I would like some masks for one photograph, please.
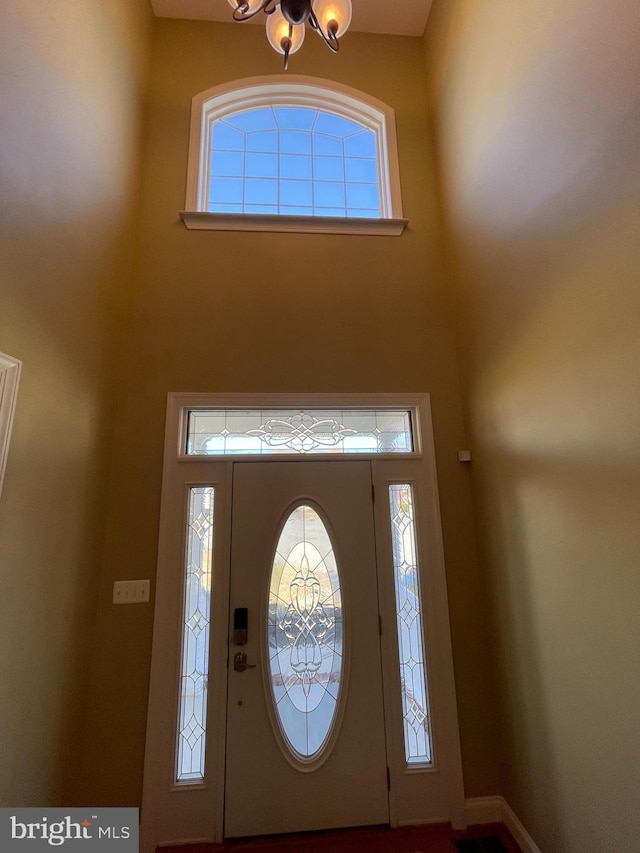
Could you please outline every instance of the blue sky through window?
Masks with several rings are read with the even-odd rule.
[[[312,108],[278,106],[245,110],[216,121],[213,126],[208,205],[209,212],[380,218],[380,198],[375,134],[372,130],[336,114]]]

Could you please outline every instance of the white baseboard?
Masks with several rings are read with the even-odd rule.
[[[468,824],[503,823],[507,828],[521,849],[523,853],[541,853],[539,848],[513,810],[501,795],[466,799],[465,808]]]
[[[487,796],[468,799],[465,800],[465,807],[467,822],[470,825],[493,823],[498,823],[503,821],[503,805],[504,799],[500,796]]]
[[[520,847],[523,853],[541,853],[539,848],[515,813],[504,798],[500,797],[502,801],[503,811],[503,821],[505,825],[509,830],[514,839]]]

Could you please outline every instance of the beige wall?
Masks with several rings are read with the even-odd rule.
[[[457,300],[464,393],[474,452],[473,482],[481,556],[489,577],[502,700],[500,718],[504,731],[502,791],[545,853],[617,852],[638,849],[640,770],[640,568],[640,382],[639,288],[640,232],[640,8],[634,0],[515,3],[504,0],[436,0],[426,37],[426,53],[434,84],[434,120],[438,135],[452,277]]]
[[[78,723],[87,682],[95,608],[105,488],[106,453],[110,432],[109,395],[114,324],[126,283],[125,260],[141,110],[139,95],[149,20],[146,3],[129,0],[55,0],[11,0],[2,4],[0,39],[0,350],[23,360],[22,378],[0,512],[0,806],[69,804],[68,776],[72,776],[78,749]]]
[[[132,333],[127,350],[115,450],[92,701],[89,718],[86,783],[83,792],[88,802],[136,804],[140,797],[152,620],[151,608],[112,608],[108,593],[114,578],[155,576],[165,407],[167,391],[257,391],[268,392],[429,391],[433,402],[467,790],[471,794],[493,792],[495,745],[490,676],[487,671],[485,624],[475,560],[467,472],[457,463],[456,450],[464,444],[456,358],[440,271],[437,213],[426,115],[425,82],[421,40],[350,35],[336,58],[312,35],[291,62],[291,72],[334,79],[378,97],[396,109],[404,209],[411,222],[403,238],[198,232],[188,232],[176,216],[184,202],[191,97],[215,84],[251,75],[281,73],[281,62],[268,45],[262,28],[160,20],[156,24]]]
[[[338,58],[311,37],[291,63],[292,72],[336,79],[384,100],[396,109],[407,234],[400,239],[186,232],[175,216],[183,204],[190,96],[222,81],[281,69],[259,28],[156,21],[140,232],[135,264],[133,318],[128,322],[131,217],[149,14],[143,0],[59,0],[54,4],[14,0],[3,5],[0,59],[0,349],[25,362],[13,438],[0,509],[0,804],[139,803],[152,617],[151,607],[114,608],[108,603],[114,578],[154,576],[166,391],[428,391],[432,393],[467,796],[503,792],[545,852],[634,850],[637,841],[638,737],[638,333],[639,62],[637,5],[629,0],[527,4],[436,0],[425,43],[435,96],[431,112],[425,91],[420,40],[349,35]],[[473,482],[483,575],[475,567],[468,475],[454,457],[464,438],[448,292],[438,256],[447,242],[467,416],[474,449]],[[438,134],[445,233],[440,235],[429,140],[429,115]],[[109,486],[107,475],[114,383],[119,385],[119,412]],[[106,535],[94,657],[89,662],[104,524]],[[500,691],[496,693],[488,653],[493,644]],[[484,582],[490,591],[492,633],[484,604]],[[79,736],[86,701],[89,723]]]

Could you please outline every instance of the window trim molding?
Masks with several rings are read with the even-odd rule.
[[[18,388],[22,364],[19,360],[0,352],[0,494],[1,494],[8,453],[17,397]]]
[[[284,82],[281,75],[267,75],[240,79],[215,86],[196,95],[192,100],[185,209],[178,214],[188,229],[201,230],[284,231],[354,234],[401,235],[409,221],[403,218],[395,116],[394,110],[383,102],[361,91],[334,81],[303,75],[291,75]],[[337,113],[374,131],[377,147],[378,183],[380,191],[381,217],[373,219],[338,217],[293,216],[209,213],[206,208],[211,151],[210,139],[213,122],[241,108],[248,109],[277,105],[334,108]]]
[[[408,219],[337,217],[286,215],[212,213],[201,211],[180,211],[179,216],[188,230],[272,232],[291,233],[308,233],[381,236],[400,236],[404,231],[408,223]]]

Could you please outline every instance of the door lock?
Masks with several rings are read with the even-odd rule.
[[[247,645],[248,637],[248,608],[235,608],[233,618],[233,644],[237,646]]]
[[[234,671],[239,672],[244,672],[248,668],[256,668],[258,664],[247,664],[247,654],[244,652],[239,652],[234,655]]]

